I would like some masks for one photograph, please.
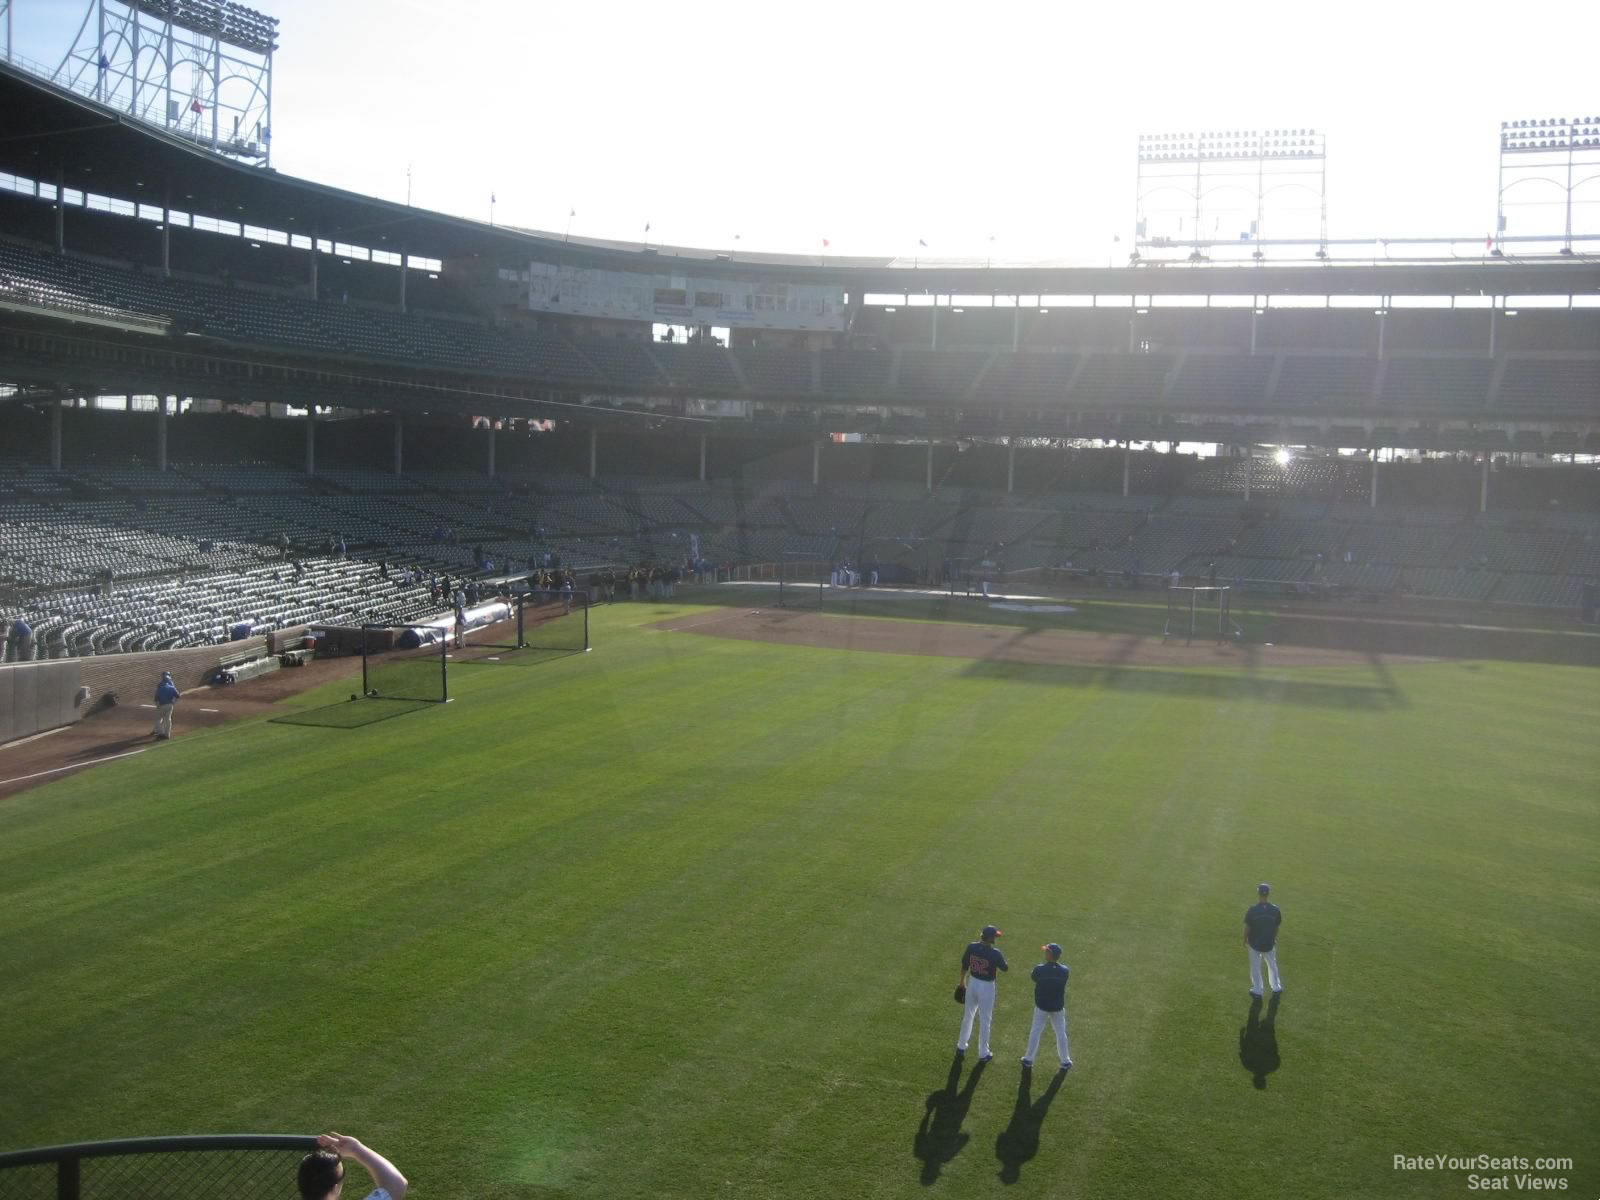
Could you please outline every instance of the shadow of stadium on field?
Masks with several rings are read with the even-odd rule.
[[[424,709],[439,707],[438,701],[372,698],[365,700],[347,701],[311,709],[288,713],[270,718],[269,723],[328,728],[349,729],[362,727]]]
[[[1407,701],[1391,679],[1376,685],[1305,680],[1282,675],[1221,674],[1190,670],[1169,670],[1147,667],[1041,665],[1002,660],[974,661],[962,674],[968,677],[1067,687],[1099,687],[1117,691],[1164,694],[1178,697],[1296,704],[1358,710],[1406,708]]]

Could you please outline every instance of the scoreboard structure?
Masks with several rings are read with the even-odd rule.
[[[739,280],[677,270],[655,274],[614,271],[534,261],[529,264],[527,302],[533,312],[679,325],[802,331],[843,332],[846,326],[845,292],[841,287],[790,282],[777,277],[770,280]]]

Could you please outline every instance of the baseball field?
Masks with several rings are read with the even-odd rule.
[[[1600,672],[1561,662],[1273,647],[1163,646],[1085,614],[986,609],[776,612],[747,597],[736,604],[636,603],[594,612],[595,651],[527,665],[457,664],[450,702],[362,722],[385,701],[349,701],[347,680],[0,801],[0,1149],[161,1133],[344,1131],[391,1156],[421,1197],[1218,1197],[1453,1197],[1534,1190],[1530,1176],[1572,1196],[1600,1196]],[[989,921],[1005,930],[992,1063],[953,1062],[960,949]],[[1057,1077],[1049,1034],[1031,1076],[1018,1067],[1033,1006],[1027,972],[1048,940],[1063,944],[1074,1071]],[[1250,1017],[1241,918],[1264,880],[1283,909],[1281,1004]]]

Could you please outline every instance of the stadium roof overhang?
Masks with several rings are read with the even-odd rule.
[[[452,261],[482,257],[508,266],[533,260],[654,274],[698,270],[724,278],[757,278],[839,286],[854,294],[1091,295],[1600,295],[1600,263],[1581,258],[1535,261],[1513,258],[1432,264],[1196,265],[1089,268],[903,264],[903,260],[746,253],[577,239],[485,224],[362,195],[226,159],[6,64],[0,64],[0,109],[7,117],[0,139],[0,171],[99,193],[270,228],[373,246],[406,247],[410,253]]]

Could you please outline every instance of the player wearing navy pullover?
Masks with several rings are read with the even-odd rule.
[[[1026,1052],[1021,1061],[1024,1068],[1032,1068],[1046,1022],[1054,1028],[1062,1072],[1069,1071],[1073,1065],[1069,1053],[1064,996],[1070,969],[1059,961],[1063,950],[1054,942],[1042,946],[1047,961],[1036,966],[1031,973],[1035,988],[1035,1009]]]
[[[980,940],[968,944],[962,955],[960,980],[957,985],[966,987],[963,1016],[957,1046],[958,1053],[964,1053],[969,1043],[975,1017],[980,1017],[980,1062],[987,1062],[993,1057],[990,1046],[997,972],[1009,970],[1004,955],[993,943],[1003,933],[991,924],[981,930]]]
[[[1282,921],[1281,910],[1267,899],[1271,889],[1267,883],[1258,885],[1258,903],[1249,908],[1244,916],[1245,932],[1244,938],[1250,961],[1251,995],[1258,998],[1263,995],[1262,962],[1266,961],[1271,986],[1274,993],[1282,993],[1283,987],[1276,957],[1276,942]]]

